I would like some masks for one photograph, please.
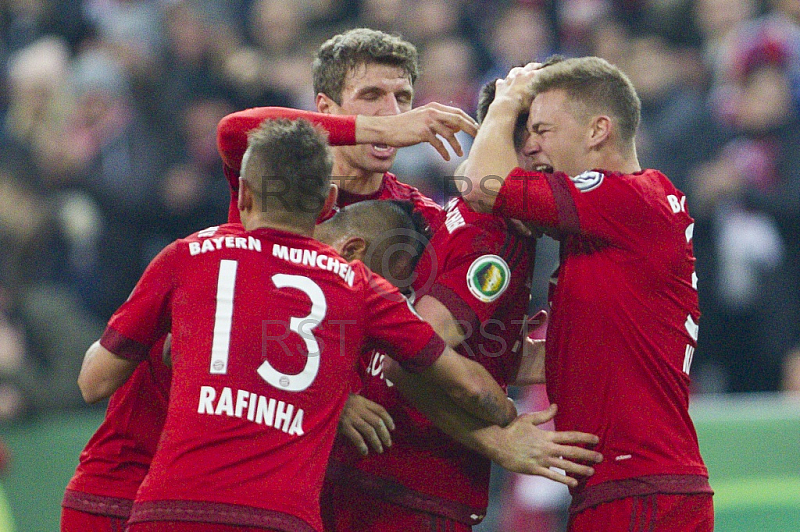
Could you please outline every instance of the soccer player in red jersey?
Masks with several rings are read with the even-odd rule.
[[[447,157],[442,137],[460,154],[461,150],[454,133],[460,129],[474,134],[475,122],[459,109],[433,104],[412,110],[413,82],[416,77],[416,51],[410,43],[374,30],[356,29],[334,37],[321,46],[314,64],[314,86],[317,93],[317,113],[272,107],[248,109],[224,117],[218,128],[218,146],[230,182],[236,177],[248,131],[265,119],[278,117],[305,118],[325,128],[335,155],[334,170],[339,177],[340,195],[339,205],[346,205],[366,199],[410,199],[440,235],[434,238],[442,242],[439,249],[429,248],[422,261],[430,271],[424,275],[417,271],[417,291],[430,289],[437,274],[441,274],[442,302],[432,297],[425,298],[418,310],[430,323],[455,324],[459,335],[474,336],[475,348],[491,348],[496,356],[481,359],[498,374],[511,373],[520,360],[509,349],[518,339],[528,300],[527,277],[529,251],[516,235],[509,234],[502,219],[473,213],[462,203],[453,206],[451,229],[444,229],[441,208],[412,187],[401,183],[388,171],[396,153],[393,147],[428,141]],[[407,424],[409,434],[421,425],[432,439],[441,438],[459,454],[449,462],[456,465],[459,480],[435,488],[434,495],[447,495],[439,505],[451,507],[464,499],[473,503],[469,512],[461,511],[457,515],[466,523],[476,523],[485,512],[489,463],[453,443],[417,414],[418,424]],[[492,304],[482,304],[472,295],[479,316],[459,296],[449,297],[453,285],[462,285],[466,293],[468,268],[474,263],[481,276],[491,272],[504,276],[497,298],[492,298]],[[363,423],[393,423],[381,406],[354,396],[348,404],[358,403],[366,419],[362,424],[366,432],[372,430]],[[356,497],[343,497],[330,504],[332,511],[342,516],[347,511],[357,515],[362,507],[347,502]],[[509,304],[510,296],[498,301],[512,279],[507,260],[527,265],[513,271],[514,304]],[[454,240],[447,235],[458,226],[457,217],[469,218],[469,230],[459,232]],[[429,475],[409,484],[416,487],[432,475],[437,476],[435,468],[428,468]],[[463,465],[474,458],[481,463],[465,473]],[[519,459],[515,465],[529,472],[530,462]],[[377,358],[368,371],[379,373]],[[405,509],[394,506],[387,510],[395,514]],[[372,443],[379,447],[381,442],[373,432]],[[469,483],[462,480],[471,475],[479,478]],[[446,255],[449,272],[441,270]],[[456,319],[466,319],[463,332]],[[486,340],[502,329],[494,342]],[[497,342],[508,348],[501,353]],[[442,254],[441,258],[433,256],[431,250]],[[503,375],[500,382],[507,382],[509,375]],[[391,390],[392,404],[398,401]],[[451,345],[458,345],[462,339],[455,339]],[[377,459],[374,468],[383,467]],[[464,487],[452,493],[453,486]],[[455,512],[443,513],[449,519]],[[493,268],[495,256],[501,257]],[[553,448],[550,453],[565,451]],[[442,476],[450,472],[440,469]]]
[[[430,381],[468,411],[491,422],[507,424],[516,413],[504,394],[482,367],[456,354],[409,308],[395,288],[357,262],[346,263],[332,248],[310,238],[324,201],[333,204],[335,189],[328,194],[331,159],[323,136],[305,121],[268,121],[252,135],[243,165],[238,202],[242,224],[230,224],[201,231],[167,246],[148,267],[128,300],[112,318],[99,343],[87,353],[78,383],[88,402],[109,395],[126,380],[140,361],[146,359],[154,341],[171,329],[173,379],[162,439],[134,503],[128,528],[132,532],[169,530],[241,531],[253,530],[320,531],[319,492],[339,413],[348,394],[350,378],[364,344],[387,346],[403,367]],[[302,184],[287,178],[304,175]],[[280,197],[270,193],[281,187]]]
[[[585,57],[517,67],[497,83],[497,95],[473,144],[465,171],[472,185],[465,196],[475,208],[531,222],[556,236],[561,242],[560,268],[551,298],[551,309],[546,346],[546,380],[550,401],[559,405],[554,424],[558,430],[577,430],[597,434],[604,461],[572,491],[569,528],[570,532],[627,530],[680,531],[709,531],[713,529],[713,494],[688,409],[691,360],[696,346],[699,309],[692,243],[693,220],[687,212],[686,197],[660,171],[640,168],[634,147],[641,105],[632,84],[620,70],[599,58]],[[520,112],[529,112],[526,153],[535,160],[535,172],[518,168],[512,140],[513,126]]]
[[[247,142],[247,133],[266,118],[304,118],[327,129],[334,154],[333,180],[339,186],[338,207],[369,199],[395,199],[412,201],[434,228],[442,221],[441,207],[411,186],[401,182],[389,171],[396,155],[396,148],[426,142],[434,146],[445,159],[450,159],[444,141],[460,156],[464,153],[454,133],[462,130],[474,136],[477,129],[475,121],[461,109],[433,103],[412,110],[413,84],[417,76],[417,50],[411,43],[386,33],[365,28],[357,28],[335,36],[321,46],[313,65],[313,78],[317,112],[271,107],[254,108],[234,113],[222,119],[218,127],[218,147],[224,163],[224,170],[233,191],[238,187],[238,170]]]
[[[459,430],[459,443],[444,434],[400,394],[418,395],[420,383],[412,382],[397,387],[383,375],[384,353],[376,349],[371,355],[364,386],[359,395],[351,397],[340,421],[340,432],[358,445],[361,456],[343,436],[335,442],[321,503],[327,531],[469,530],[485,516],[489,499],[490,456],[503,464],[497,449],[463,440],[469,430]],[[511,230],[503,218],[472,211],[460,197],[447,204],[445,221],[433,235],[429,252],[422,257],[414,285],[417,311],[432,324],[435,330],[463,356],[479,361],[502,386],[528,383],[530,367],[521,368],[526,326],[535,241]],[[592,443],[596,439],[588,434],[577,440],[557,440],[562,443]],[[577,449],[581,457],[591,461],[592,453]],[[438,405],[438,410],[453,411],[454,405]],[[492,96],[481,93],[485,107]],[[557,450],[569,456],[571,450],[564,447]],[[425,412],[435,420],[442,419],[433,412]],[[367,442],[376,452],[368,455]],[[589,468],[578,466],[578,471],[590,472]],[[390,436],[387,424],[394,428]]]
[[[148,470],[160,436],[166,413],[171,371],[162,361],[164,340],[155,343],[147,360],[138,366],[130,378],[111,396],[104,421],[89,441],[80,456],[79,464],[65,491],[61,521],[61,532],[116,532],[124,529],[137,491]],[[343,208],[336,215],[315,227],[314,238],[330,245],[347,261],[360,260],[378,274],[389,268],[391,277],[408,278],[425,239],[419,235],[425,225],[424,220],[417,220],[411,211],[411,204],[392,201],[365,201]],[[382,260],[390,250],[413,249],[409,254],[393,253],[390,260]]]

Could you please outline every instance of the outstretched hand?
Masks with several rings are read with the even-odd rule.
[[[369,453],[370,446],[376,453],[382,453],[384,449],[391,446],[391,438],[390,431],[394,430],[395,426],[392,418],[382,406],[357,394],[350,394],[339,420],[338,432],[348,438],[358,449],[361,454],[365,456]]]
[[[358,115],[357,120],[357,143],[367,142],[382,143],[395,147],[404,147],[426,142],[432,145],[446,161],[450,161],[450,154],[445,145],[445,140],[459,157],[464,155],[463,149],[455,134],[461,130],[472,136],[477,135],[478,123],[462,109],[433,102],[399,114],[388,116],[374,116]]]
[[[506,427],[501,456],[496,460],[499,465],[512,472],[542,476],[571,487],[577,486],[578,480],[574,477],[589,477],[595,472],[592,466],[584,464],[595,464],[602,461],[601,454],[583,447],[596,445],[599,440],[595,435],[574,431],[561,432],[540,429],[536,426],[550,421],[556,415],[557,407],[553,403],[547,410],[521,415]],[[567,473],[563,474],[551,468],[558,468]]]

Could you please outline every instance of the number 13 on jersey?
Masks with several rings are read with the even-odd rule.
[[[320,352],[319,345],[312,331],[324,320],[327,310],[327,305],[324,293],[314,281],[305,276],[284,274],[274,274],[271,279],[276,288],[295,288],[307,295],[311,302],[311,312],[305,317],[289,316],[289,329],[300,336],[304,341],[307,353],[306,364],[300,372],[292,375],[279,372],[266,359],[257,369],[258,374],[269,384],[279,389],[294,392],[303,391],[313,383],[319,370],[320,360]],[[235,286],[238,263],[234,260],[221,260],[216,295],[216,307],[209,373],[214,374],[226,374],[228,370],[228,362],[232,324]]]

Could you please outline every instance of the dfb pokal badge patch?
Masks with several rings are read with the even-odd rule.
[[[485,255],[476,259],[470,267],[467,273],[467,282],[470,292],[479,300],[483,302],[491,302],[499,298],[507,288],[510,282],[510,270],[504,259],[496,255]]]
[[[587,171],[575,177],[571,177],[571,179],[578,190],[582,192],[587,192],[595,189],[603,182],[604,174],[596,171]]]

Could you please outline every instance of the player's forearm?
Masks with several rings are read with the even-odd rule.
[[[491,459],[496,459],[498,448],[497,441],[501,434],[497,432],[500,428],[474,416],[468,413],[449,398],[440,393],[428,381],[401,369],[398,365],[394,364],[391,371],[390,380],[410,403],[421,412],[440,430],[462,445]]]
[[[461,356],[448,347],[430,370],[421,374],[423,378],[427,378],[435,386],[468,413],[492,424],[504,426],[511,422],[516,416],[516,409],[508,399],[505,392],[483,366],[476,362]]]
[[[256,107],[230,114],[223,118],[220,122],[217,129],[217,142],[218,150],[226,166],[230,167],[238,172],[241,166],[241,160],[247,148],[248,142],[248,133],[259,126],[266,119],[287,119],[291,120],[304,119],[328,131],[328,143],[333,146],[354,144],[356,140],[355,116],[337,115],[280,107]]]
[[[471,148],[465,169],[465,174],[470,186],[463,195],[473,208],[481,212],[491,212],[496,197],[506,177],[517,165],[517,158],[513,142],[513,134],[518,114],[518,106],[504,100],[496,100],[490,107]]]

